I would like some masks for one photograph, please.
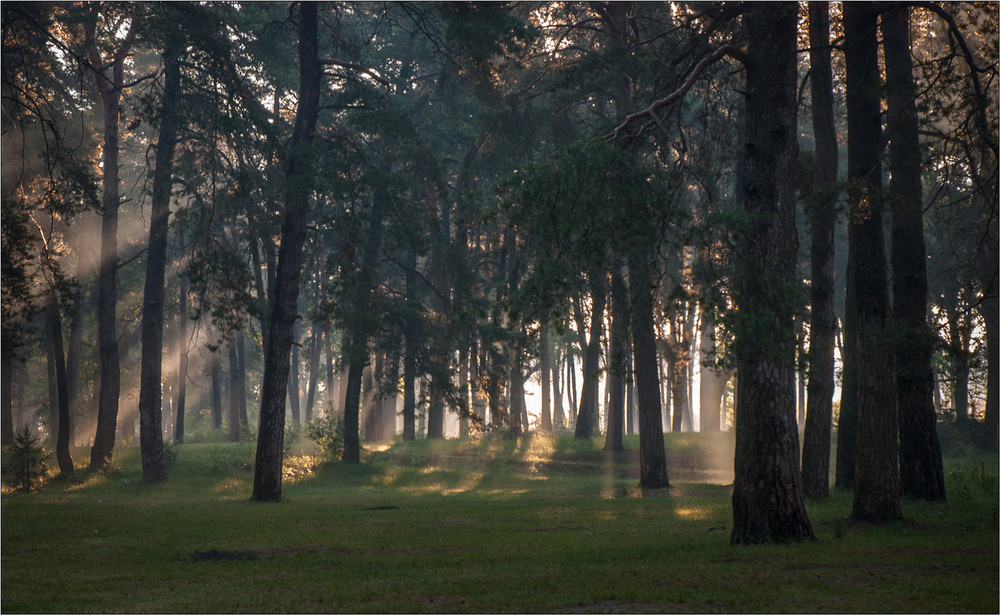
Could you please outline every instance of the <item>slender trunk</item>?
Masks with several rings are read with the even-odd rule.
[[[239,410],[239,419],[240,425],[249,427],[249,420],[247,408],[246,390],[247,386],[245,355],[245,337],[242,332],[238,332],[236,336],[235,342],[237,353],[238,384],[237,399]]]
[[[848,133],[848,171],[849,243],[855,257],[854,277],[857,324],[858,381],[856,469],[852,518],[856,520],[879,521],[895,520],[901,518],[894,360],[889,343],[889,303],[883,233],[883,210],[881,182],[881,130],[877,28],[877,6],[848,3],[843,6],[845,41],[846,90]]]
[[[219,430],[222,426],[222,402],[221,379],[221,370],[220,366],[221,358],[218,353],[214,353],[210,356],[211,382],[211,414],[212,412],[211,425],[213,430]]]
[[[0,418],[2,418],[2,439],[0,439],[0,445],[8,446],[13,444],[14,434],[13,401],[12,391],[14,371],[13,366],[14,360],[13,353],[4,345],[0,350],[0,387]]]
[[[604,451],[610,453],[624,451],[623,441],[625,414],[626,342],[629,327],[628,318],[629,301],[621,266],[616,266],[612,271],[610,292],[611,296],[610,355],[608,385],[610,392],[607,414],[607,432]]]
[[[169,208],[171,195],[173,157],[179,123],[175,110],[180,90],[180,66],[179,49],[169,44],[163,54],[164,70],[164,86],[158,139],[153,177],[152,203],[143,300],[142,325],[142,348],[139,403],[140,427],[140,442],[143,476],[148,481],[166,481],[167,474],[162,425],[162,366],[165,278],[167,251]]]
[[[1000,366],[1000,321],[1000,312],[995,294],[991,299],[989,298],[979,307],[985,322],[986,334],[987,366],[987,396],[984,415],[982,444],[986,449],[995,451],[998,446],[998,429],[1000,429],[1000,421],[998,415],[998,387],[1000,387],[997,371]]]
[[[69,336],[66,361],[68,396],[71,416],[71,442],[77,442],[77,424],[83,414],[80,410],[80,367],[82,358],[83,340],[83,321],[86,310],[86,301],[88,282],[88,260],[84,256],[82,248],[77,265],[77,281],[73,311],[69,325]]]
[[[261,386],[261,405],[252,500],[261,501],[280,501],[284,440],[284,403],[287,392],[289,353],[292,342],[292,325],[296,320],[303,246],[306,234],[313,169],[310,148],[314,135],[319,108],[321,69],[318,53],[317,18],[317,4],[304,2],[299,3],[299,82],[298,105],[292,138],[286,153],[286,199],[273,303],[271,307],[268,345],[264,354],[264,373]]]
[[[634,370],[638,406],[640,450],[640,488],[669,488],[665,454],[653,304],[654,284],[652,278],[652,267],[649,249],[644,255],[637,250],[629,259],[628,268],[632,310],[631,325]]]
[[[305,422],[311,422],[316,394],[319,369],[319,364],[321,341],[321,330],[317,323],[313,323],[311,336],[306,406],[305,411]]]
[[[63,343],[62,323],[56,288],[49,292],[48,313],[51,336],[52,353],[54,357],[55,376],[58,409],[57,418],[56,456],[59,469],[61,474],[72,474],[74,470],[73,463],[70,453],[70,415]]]
[[[700,431],[721,431],[724,421],[722,417],[722,400],[728,379],[731,374],[719,370],[712,366],[715,360],[716,349],[715,326],[714,318],[708,312],[703,312],[700,348],[702,370],[700,384]]]
[[[229,437],[231,442],[236,442],[240,441],[240,432],[239,409],[238,393],[240,386],[238,371],[238,356],[236,348],[235,339],[228,344],[229,386],[229,396],[227,421],[229,429]]]
[[[115,443],[121,378],[118,349],[117,314],[117,278],[118,260],[117,237],[119,198],[119,137],[120,103],[124,81],[124,62],[131,46],[131,32],[107,62],[102,58],[96,39],[96,12],[84,27],[90,62],[102,103],[104,124],[102,180],[102,215],[97,317],[98,325],[98,359],[100,371],[100,395],[94,443],[91,451],[90,468],[102,469],[110,462]]]
[[[360,463],[360,407],[364,370],[368,361],[367,346],[367,335],[361,326],[356,325],[350,334],[350,341],[344,357],[344,362],[348,371],[344,410],[344,449],[342,455],[342,462],[356,464]]]
[[[552,365],[551,356],[551,346],[549,340],[547,324],[543,324],[540,329],[540,369],[541,391],[541,405],[540,430],[547,433],[552,433],[551,382]]]
[[[553,411],[552,420],[553,430],[557,431],[565,427],[565,421],[562,400],[562,382],[565,381],[561,378],[562,366],[559,353],[555,353],[552,363],[551,375],[552,391],[552,405]],[[553,349],[557,349],[556,345]]]
[[[54,447],[57,439],[58,415],[58,385],[56,377],[55,356],[55,345],[52,340],[53,335],[52,320],[46,315],[44,334],[44,342],[46,354],[47,414],[47,445]]]
[[[735,327],[736,336],[735,353],[738,370],[735,461],[734,465],[732,545],[797,540],[814,537],[802,496],[799,473],[799,447],[796,421],[795,306],[797,239],[795,220],[795,162],[797,154],[796,59],[797,5],[792,3],[754,5],[746,16],[749,35],[746,74],[745,169],[741,191],[750,226],[741,245],[742,259],[738,262],[735,300],[741,316]]]
[[[179,307],[177,316],[179,332],[179,365],[177,379],[176,418],[174,439],[177,444],[183,443],[185,426],[184,417],[186,401],[186,393],[188,362],[187,315],[187,281],[182,277],[179,281]],[[183,253],[183,239],[181,239],[181,250]]]
[[[934,338],[927,324],[927,278],[921,195],[921,154],[910,48],[909,10],[905,5],[883,12],[881,19],[886,76],[886,96],[891,140],[889,156],[891,177],[889,192],[892,221],[893,312],[895,317],[897,398],[899,417],[899,444],[900,484],[903,495],[932,501],[945,499],[944,475],[933,400],[933,377],[932,361]]]
[[[416,350],[413,335],[407,335],[404,340],[403,377],[403,439],[410,442],[416,438],[415,390],[416,368]]]
[[[571,345],[567,342],[566,357],[566,363],[567,377],[566,379],[568,391],[569,413],[570,424],[566,426],[572,429],[575,425],[574,412],[571,410],[578,407],[577,400],[577,390],[576,377],[575,360],[572,353]]]
[[[808,208],[811,224],[811,277],[810,294],[811,310],[807,405],[802,458],[802,483],[804,496],[824,500],[829,494],[830,456],[834,386],[834,353],[836,326],[834,306],[834,234],[836,223],[836,210],[838,155],[833,109],[832,70],[829,46],[829,7],[827,2],[814,2],[809,4],[810,61],[812,74],[813,125],[816,147],[813,170],[813,189]]]
[[[332,349],[332,341],[331,339],[333,331],[331,326],[327,323],[323,332],[326,375],[326,393],[328,412],[332,410],[334,406],[335,392],[334,364]]]
[[[296,424],[301,424],[301,405],[299,375],[299,349],[297,328],[297,323],[293,323],[292,328],[292,342],[290,350],[289,370],[287,392],[292,421]]]
[[[592,305],[589,340],[583,347],[583,385],[579,397],[580,401],[575,428],[575,437],[579,439],[590,438],[593,434],[593,426],[595,418],[598,413],[597,400],[598,385],[600,376],[600,355],[605,305],[607,298],[607,291],[604,280],[605,273],[598,270],[591,270],[588,274],[590,285]],[[581,334],[584,330],[582,317],[577,319]]]

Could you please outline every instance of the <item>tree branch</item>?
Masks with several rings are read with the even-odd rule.
[[[666,107],[678,102],[693,86],[704,71],[711,65],[725,57],[730,57],[745,65],[747,64],[747,56],[742,50],[732,45],[724,45],[700,61],[692,70],[682,85],[666,97],[653,102],[648,108],[634,113],[626,117],[624,121],[608,135],[604,138],[611,143],[617,143],[631,124],[641,119],[648,118],[648,121],[659,124],[659,112]]]

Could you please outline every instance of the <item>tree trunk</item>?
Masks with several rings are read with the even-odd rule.
[[[702,367],[700,385],[700,431],[720,431],[723,425],[722,410],[722,400],[728,380],[731,374],[723,372],[705,363],[715,361],[716,346],[715,331],[715,321],[709,313],[703,311],[700,347]]]
[[[184,417],[186,401],[186,394],[188,359],[187,316],[187,295],[188,291],[186,278],[180,277],[179,282],[179,299],[178,318],[179,338],[178,342],[179,348],[179,365],[177,379],[176,417],[174,439],[177,444],[183,443],[185,426]],[[183,254],[183,237],[181,237],[181,251]]]
[[[564,428],[565,423],[562,400],[561,378],[562,364],[560,360],[561,356],[556,352],[552,358],[551,373],[552,397],[552,426],[554,431]],[[558,345],[551,348],[553,350],[558,350]]]
[[[131,32],[107,62],[102,58],[96,39],[97,12],[84,25],[89,58],[102,104],[104,125],[102,180],[102,219],[98,295],[98,353],[100,377],[100,395],[94,443],[91,450],[90,468],[97,470],[104,468],[110,461],[114,449],[117,423],[120,388],[120,374],[117,327],[117,274],[118,262],[117,239],[119,196],[119,137],[120,103],[124,81],[124,62],[131,46]]]
[[[335,404],[334,400],[336,399],[335,392],[334,360],[332,350],[332,342],[331,338],[333,333],[332,327],[327,323],[323,332],[326,375],[326,385],[327,413],[332,412]]]
[[[86,302],[89,273],[88,266],[88,259],[84,258],[83,249],[81,249],[77,266],[77,280],[73,312],[69,325],[69,336],[66,359],[67,381],[71,419],[71,431],[70,438],[71,442],[76,442],[76,432],[80,418],[84,416],[79,407],[80,389],[80,367],[82,359],[83,337],[83,322],[86,310]]]
[[[794,170],[797,153],[796,62],[797,4],[790,3],[754,5],[747,15],[749,38],[746,72],[745,173],[741,187],[750,226],[742,243],[743,257],[737,266],[736,302],[741,319],[736,324],[737,395],[735,469],[733,492],[733,545],[796,540],[814,537],[801,492],[799,472],[799,450],[796,417],[796,345],[794,329],[797,237],[795,222],[795,199]]]
[[[610,361],[608,383],[610,390],[610,397],[607,414],[607,430],[604,451],[608,453],[624,451],[623,437],[624,433],[625,409],[626,357],[626,340],[629,326],[628,319],[629,301],[621,266],[616,266],[612,271],[610,292],[611,298]]]
[[[239,363],[235,340],[228,344],[229,383],[229,393],[228,414],[227,421],[229,429],[229,438],[231,442],[240,442],[239,402],[238,395],[240,388],[239,370],[238,367]]]
[[[848,139],[848,171],[849,243],[855,255],[855,295],[857,322],[858,373],[856,470],[852,516],[855,520],[882,521],[899,519],[901,515],[900,500],[894,359],[889,344],[889,303],[883,233],[883,210],[881,182],[881,131],[877,29],[877,8],[870,4],[846,3],[843,8],[844,21]]]
[[[600,346],[603,328],[604,311],[607,295],[604,279],[605,273],[598,270],[591,270],[588,274],[590,284],[592,304],[589,339],[583,347],[583,384],[579,397],[579,407],[575,427],[575,437],[579,439],[590,438],[593,434],[593,423],[598,412],[597,401],[597,392],[600,373]],[[577,320],[580,336],[584,335],[584,325],[582,315],[582,308],[578,306],[579,314]]]
[[[58,466],[61,474],[72,474],[74,470],[72,459],[70,453],[70,415],[64,351],[61,315],[56,287],[50,290],[48,302],[48,313],[51,336],[51,343],[54,360],[57,395],[58,416],[56,444],[56,454]]]
[[[810,296],[811,310],[807,405],[802,458],[802,486],[805,497],[824,499],[829,496],[829,474],[834,386],[834,357],[836,322],[834,307],[834,235],[836,220],[838,153],[833,110],[832,69],[829,45],[829,7],[827,2],[809,3],[811,90],[813,105],[813,127],[816,147],[813,170],[813,190],[808,207],[811,224],[811,277]]]
[[[264,354],[264,373],[261,385],[261,408],[252,500],[261,501],[278,501],[281,497],[281,487],[284,437],[284,402],[287,391],[289,352],[292,342],[292,326],[297,316],[297,302],[301,273],[302,251],[306,233],[312,178],[312,156],[309,150],[314,136],[319,107],[321,67],[318,55],[317,4],[304,2],[299,5],[299,82],[298,105],[292,138],[286,153],[286,199],[273,303],[271,307],[269,342]]]
[[[900,484],[903,495],[934,501],[946,498],[940,445],[936,429],[936,414],[933,402],[934,378],[932,364],[934,337],[927,324],[927,274],[922,212],[921,179],[921,154],[910,48],[909,10],[905,5],[883,12],[881,20],[886,77],[886,94],[891,142],[889,153],[891,179],[889,193],[892,222],[893,311],[895,319],[897,399],[899,417],[899,444]]]
[[[297,323],[293,323],[292,328],[292,342],[290,350],[289,371],[289,383],[287,386],[287,393],[292,421],[296,424],[301,424],[301,405],[299,375],[299,368],[300,364],[299,355],[299,348],[297,327]]]
[[[311,421],[313,413],[313,408],[316,396],[317,385],[319,372],[319,364],[321,340],[321,336],[322,332],[317,323],[313,323],[312,328],[310,347],[307,395],[305,414],[305,419],[306,423]]]
[[[235,344],[237,353],[238,383],[237,398],[239,409],[239,422],[241,426],[249,427],[249,419],[247,409],[246,391],[247,385],[245,354],[245,337],[242,331],[236,334]]]
[[[986,334],[987,366],[987,396],[984,415],[982,445],[988,450],[997,450],[1000,425],[998,414],[998,397],[1000,384],[997,371],[1000,366],[1000,321],[1000,311],[998,307],[995,291],[993,297],[989,298],[981,304],[980,309],[985,322]]]
[[[637,249],[629,258],[628,269],[632,311],[631,316],[631,327],[634,373],[638,407],[640,450],[640,488],[649,489],[669,487],[665,454],[653,304],[654,283],[652,279],[651,249],[642,253]]]
[[[0,387],[0,418],[2,418],[2,439],[0,439],[0,445],[8,446],[13,444],[14,436],[13,397],[12,391],[13,387],[14,357],[5,344],[0,350]]]
[[[344,449],[342,455],[342,462],[356,464],[360,463],[360,421],[359,410],[360,406],[363,374],[367,356],[367,335],[356,327],[350,334],[343,361],[347,370],[347,381],[344,406]]]
[[[543,323],[540,329],[540,355],[541,405],[540,430],[547,433],[551,433],[553,428],[552,421],[551,392],[551,378],[552,370],[551,347],[548,334],[548,326]]]
[[[173,156],[180,121],[175,112],[180,91],[180,50],[169,42],[163,54],[164,72],[164,85],[151,200],[152,207],[146,263],[142,319],[142,346],[139,403],[140,429],[140,444],[143,476],[146,481],[162,481],[167,479],[167,474],[162,425],[162,371],[165,277],[172,177]]]
[[[217,352],[213,352],[210,357],[211,381],[211,425],[213,430],[219,430],[222,426],[222,403],[221,380],[221,370],[220,366],[221,358]]]

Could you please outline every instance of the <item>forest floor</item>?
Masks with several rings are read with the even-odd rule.
[[[289,449],[283,503],[249,503],[254,444],[194,443],[171,447],[170,481],[154,485],[142,481],[137,450],[122,450],[109,473],[50,481],[36,494],[3,494],[0,610],[4,612],[998,612],[998,457],[962,447],[946,456],[949,503],[904,502],[904,521],[886,526],[854,525],[845,520],[851,509],[851,493],[835,490],[828,501],[807,503],[817,540],[785,545],[730,547],[732,434],[667,434],[671,489],[644,492],[637,488],[638,440],[627,437],[627,451],[612,458],[601,453],[602,440],[576,441],[571,436],[411,442],[367,449],[360,466],[320,465],[307,443]]]

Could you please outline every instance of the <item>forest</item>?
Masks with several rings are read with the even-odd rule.
[[[983,544],[954,550],[984,564],[963,594],[986,602],[890,602],[881,609],[996,610],[999,288],[998,145],[1000,34],[997,2],[910,2],[6,2],[2,3],[2,409],[4,550],[4,610],[77,610],[66,603],[25,601],[45,567],[22,579],[6,571],[41,542],[63,509],[101,497],[157,525],[152,505],[197,497],[208,519],[219,501],[285,502],[282,507],[234,513],[304,524],[324,507],[364,501],[366,514],[344,512],[359,537],[409,502],[398,484],[448,474],[442,493],[527,493],[543,499],[565,487],[582,511],[599,506],[611,474],[639,528],[655,507],[702,500],[726,546],[771,543],[805,544],[828,535],[884,540],[945,515],[940,536],[977,533]],[[258,602],[77,603],[81,610],[597,610],[855,610],[837,602],[665,602],[662,597],[596,597],[576,604],[525,600],[277,603],[246,589]],[[281,533],[277,545],[183,552],[237,566],[265,566],[270,557],[342,557],[350,548],[288,546],[298,539]],[[489,513],[471,504],[412,500],[420,519]]]

